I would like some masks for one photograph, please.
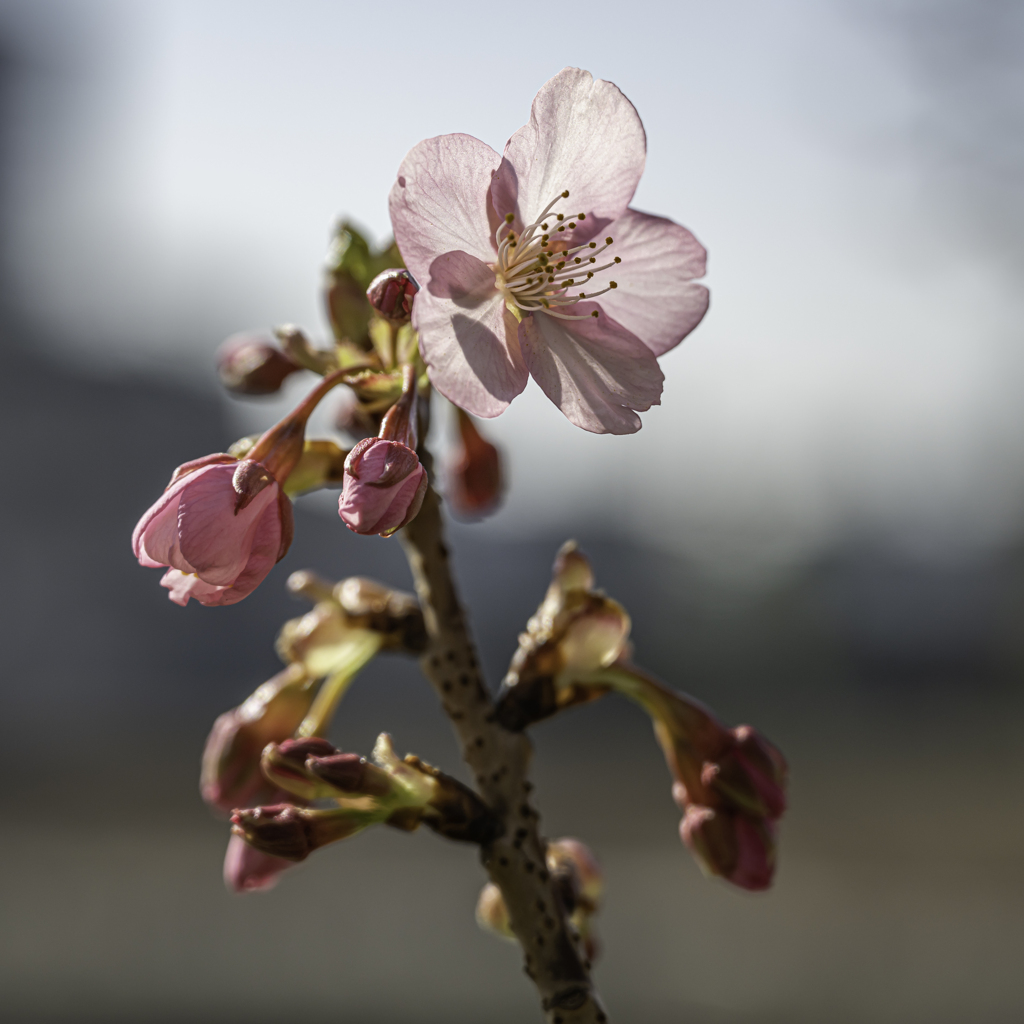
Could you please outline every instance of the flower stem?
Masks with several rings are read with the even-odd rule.
[[[589,977],[589,966],[580,955],[545,864],[546,843],[538,832],[538,814],[529,803],[530,784],[527,777],[531,746],[525,734],[508,731],[497,722],[494,705],[486,688],[451,573],[438,496],[430,486],[419,515],[400,532],[415,582],[430,643],[420,665],[435,689],[460,741],[463,758],[472,770],[482,797],[505,826],[499,838],[482,848],[482,860],[492,881],[499,887],[510,915],[511,927],[524,952],[526,972],[536,984],[548,1024],[603,1024],[608,1020]],[[431,456],[421,449],[421,460],[430,472]]]

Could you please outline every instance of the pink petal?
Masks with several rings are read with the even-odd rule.
[[[242,571],[228,589],[240,595],[222,603],[234,603],[251,593],[263,580],[283,555],[282,548],[282,507],[276,499],[268,503],[255,526],[249,557]],[[287,507],[287,516],[291,515],[290,501]]]
[[[219,599],[227,588],[206,583],[193,574],[187,574],[173,568],[166,571],[159,584],[169,590],[169,599],[180,606],[187,606],[189,599],[194,598],[202,605],[213,605],[224,603]]]
[[[412,321],[420,336],[420,346],[433,385],[453,403],[475,415],[488,418],[498,416],[525,387],[529,376],[519,348],[518,325],[495,286],[494,273],[487,265],[468,253],[455,251],[446,253],[433,261],[428,274],[429,284],[417,294],[413,308]]]
[[[564,321],[539,312],[524,318],[520,326],[520,344],[531,374],[548,396],[571,422],[594,433],[628,434],[638,431],[642,423],[634,410],[643,411],[659,403],[664,377],[652,352],[630,332],[602,312],[597,319],[587,315],[598,306],[593,303],[581,303],[570,308],[573,315],[585,315],[586,320]]]
[[[142,566],[153,568],[165,566],[171,563],[172,552],[177,552],[177,521],[178,505],[185,482],[183,477],[167,488],[157,501],[142,515],[133,532],[132,539],[133,552]]]
[[[226,886],[234,892],[243,893],[269,890],[276,885],[282,872],[294,866],[294,862],[258,851],[239,836],[231,834],[227,848],[223,868],[223,875]]]
[[[232,583],[225,585],[212,584],[192,573],[184,573],[175,568],[169,569],[161,580],[161,585],[169,590],[169,599],[184,607],[192,597],[205,606],[227,606],[239,602],[255,590],[279,559],[282,535],[282,510],[276,501],[266,506],[262,515],[255,525],[249,557],[244,567]]]
[[[488,195],[492,174],[501,161],[499,155],[483,142],[466,134],[451,134],[425,140],[412,149],[403,160],[389,198],[390,213],[396,241],[406,265],[422,288],[427,285],[431,264],[437,256],[455,250],[464,251],[486,262],[493,261],[496,253],[488,209]]]
[[[211,466],[185,478],[178,511],[178,534],[181,554],[205,582],[216,585],[228,585],[234,582],[249,560],[257,525],[268,506],[276,507],[279,487],[275,482],[267,486],[244,508],[235,512],[238,496],[231,483],[236,465]],[[173,562],[175,568],[183,567]]]
[[[602,309],[639,338],[658,356],[673,348],[699,323],[708,308],[709,296],[707,288],[692,281],[706,273],[706,251],[689,230],[669,220],[630,209],[606,230],[614,240],[604,256],[621,258],[622,263],[596,277],[594,281],[615,280],[618,287],[600,298]]]
[[[567,215],[583,211],[588,219],[575,234],[576,240],[584,240],[623,214],[637,187],[646,159],[646,138],[640,118],[630,101],[610,82],[593,79],[589,72],[567,67],[541,87],[533,103],[530,122],[510,138],[490,192],[498,218],[512,211],[520,216],[519,228],[534,221],[549,203],[565,189],[571,194],[554,209]]]

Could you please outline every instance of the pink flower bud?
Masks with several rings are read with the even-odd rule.
[[[229,391],[247,395],[264,395],[277,392],[286,378],[302,368],[265,337],[249,334],[236,334],[228,338],[221,347],[217,356],[218,375],[223,386]]]
[[[482,437],[471,417],[462,410],[458,409],[458,420],[461,443],[457,447],[448,472],[448,501],[456,512],[466,518],[482,518],[495,510],[500,503],[502,492],[501,458],[498,449]]]
[[[235,893],[245,893],[269,890],[277,884],[281,873],[294,865],[293,861],[268,854],[252,846],[240,836],[232,834],[229,839],[224,861],[223,875],[226,886]]]
[[[232,832],[262,852],[291,861],[303,861],[312,851],[330,843],[349,837],[372,822],[366,813],[343,808],[327,810],[321,810],[289,804],[276,804],[267,806],[236,810],[232,816]]]
[[[715,810],[692,803],[687,809],[680,826],[681,837],[701,865],[708,873],[719,876],[744,889],[758,891],[769,887],[773,878],[775,863],[774,829],[771,821],[725,810]]]
[[[326,377],[293,411],[259,437],[241,460],[220,452],[179,466],[163,495],[141,518],[132,534],[133,553],[144,567],[168,567],[161,582],[175,602],[185,606],[191,597],[206,605],[230,605],[251,593],[289,549],[294,531],[291,504],[281,487],[303,457],[305,427],[310,415],[324,395],[342,379],[342,370]]]
[[[362,794],[380,798],[390,795],[393,789],[393,784],[387,773],[380,768],[367,762],[365,758],[353,753],[339,753],[335,751],[327,756],[321,755],[310,756],[305,765],[308,771],[329,786],[343,794]]]
[[[313,736],[296,739],[287,739],[280,743],[267,743],[260,759],[260,767],[263,775],[269,782],[278,787],[289,797],[298,797],[304,802],[336,797],[338,793],[332,787],[321,782],[307,770],[307,760],[317,757],[330,756],[337,752],[333,745],[319,737]]]
[[[388,269],[377,275],[369,285],[366,296],[373,308],[382,316],[394,322],[405,322],[410,319],[413,299],[420,288],[406,269]]]
[[[265,468],[249,459],[240,464],[230,456],[217,454],[179,468],[165,493],[139,520],[132,537],[133,552],[143,567],[168,567],[161,584],[169,590],[172,602],[185,606],[191,597],[208,606],[233,604],[243,599],[259,585],[290,545],[293,529],[291,504]],[[238,469],[254,467],[237,481]]]
[[[343,490],[339,502],[339,515],[348,527],[356,533],[389,536],[412,520],[420,510],[427,488],[427,474],[413,450],[400,442],[377,438],[365,438],[352,449],[346,462]]]
[[[226,812],[249,804],[261,795],[267,783],[260,771],[261,752],[268,743],[282,740],[292,735],[307,713],[316,692],[311,680],[300,666],[293,665],[262,685],[240,706],[219,716],[207,740],[203,754],[200,787],[203,798],[209,805]]]
[[[758,817],[777,819],[784,813],[786,806],[785,790],[787,767],[782,753],[750,726],[741,726],[731,731],[733,741],[731,747],[714,762],[705,762],[700,776],[704,785],[715,791],[726,804]]]

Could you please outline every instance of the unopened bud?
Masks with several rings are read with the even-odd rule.
[[[339,794],[354,795],[365,795],[384,799],[392,794],[394,787],[390,776],[382,769],[370,763],[363,757],[357,754],[336,752],[330,755],[311,756],[306,763],[308,771]]]
[[[378,534],[387,538],[411,521],[420,510],[428,485],[426,471],[413,450],[402,443],[381,438],[366,438],[353,448],[346,461],[344,486],[339,503],[339,515],[348,528],[360,534]]]
[[[292,665],[262,685],[240,706],[222,715],[217,719],[207,740],[202,760],[201,789],[203,799],[212,806],[227,811],[246,804],[258,794],[265,784],[259,765],[262,750],[268,743],[282,740],[292,735],[310,709],[315,693],[311,678],[301,666]]]
[[[570,540],[564,543],[557,553],[553,569],[553,583],[564,593],[575,591],[589,591],[593,589],[595,579],[593,570],[587,557],[579,550],[576,541]]]
[[[232,892],[241,893],[267,891],[276,885],[282,872],[293,866],[293,861],[265,853],[253,847],[240,836],[232,834],[229,838],[223,866],[223,875],[225,884]]]
[[[344,808],[321,810],[287,804],[277,804],[235,811],[232,817],[232,832],[260,851],[291,861],[300,861],[306,858],[313,850],[348,837],[360,831],[376,819],[366,812]]]
[[[587,678],[611,666],[629,652],[628,639],[631,626],[630,618],[622,606],[593,588],[594,577],[588,561],[571,541],[562,546],[555,561],[551,583],[537,612],[530,618],[504,681],[498,704],[498,717],[508,729],[519,730],[564,708],[598,698],[608,691],[608,686],[598,678]]]
[[[493,512],[500,504],[502,493],[501,457],[497,448],[482,437],[472,417],[463,410],[457,409],[460,441],[455,450],[448,472],[448,500],[455,512],[466,518],[481,518]]]
[[[244,334],[234,334],[224,342],[217,355],[217,365],[220,381],[227,390],[243,395],[265,395],[277,392],[286,378],[303,368],[262,335]]]
[[[500,890],[495,884],[488,882],[483,888],[479,897],[476,909],[476,920],[481,928],[503,938],[515,941],[515,937],[512,931],[507,907]]]
[[[366,292],[367,300],[377,313],[391,321],[400,323],[410,320],[413,299],[419,288],[411,274],[406,269],[388,269],[377,275],[370,284]]]
[[[764,818],[776,819],[784,813],[786,806],[786,795],[785,791],[787,767],[781,752],[750,726],[741,726],[732,730],[733,746],[715,762],[706,762],[702,770],[702,782],[720,796],[725,804],[733,806],[745,813]]]
[[[715,810],[695,804],[688,807],[680,826],[681,837],[707,873],[720,876],[741,888],[757,891],[769,888],[773,877],[775,864],[774,830],[771,821],[722,810]]]
[[[581,899],[589,905],[591,913],[596,910],[604,890],[604,875],[594,855],[587,845],[576,839],[568,836],[548,843],[546,860],[549,871],[554,875],[560,872],[571,871],[574,878],[577,892],[577,902]]]
[[[592,672],[610,665],[618,659],[629,636],[631,625],[629,616],[621,605],[608,598],[600,598],[592,602],[567,624],[558,645],[562,663],[562,671],[573,675]]]
[[[261,770],[267,780],[287,793],[308,802],[337,796],[332,786],[326,785],[307,769],[307,759],[335,754],[336,750],[328,741],[318,737],[306,737],[287,740],[279,744],[273,743],[267,745],[261,756]]]

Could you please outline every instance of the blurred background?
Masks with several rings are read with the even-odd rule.
[[[536,728],[538,800],[546,834],[583,837],[603,860],[609,884],[597,978],[614,1021],[705,1024],[1002,1023],[1024,1019],[1024,752],[1024,443],[1021,270],[1024,256],[1024,7],[1012,0],[791,0],[522,6],[245,0],[0,0],[0,389],[7,485],[0,534],[6,667],[0,698],[0,759],[7,779],[0,845],[0,979],[4,1021],[344,1021],[350,1024],[515,1024],[541,1019],[515,949],[477,932],[472,909],[483,877],[472,852],[427,835],[380,830],[320,852],[268,894],[229,896],[219,878],[226,829],[197,796],[198,753],[212,720],[278,669],[272,643],[280,622],[305,610],[284,595],[284,579],[297,567],[410,585],[398,543],[348,534],[323,496],[298,502],[296,544],[258,592],[232,609],[178,608],[130,555],[129,531],[178,464],[270,423],[310,382],[295,379],[280,400],[242,403],[217,392],[213,353],[228,333],[293,321],[324,339],[320,268],[335,219],[350,215],[381,241],[388,234],[386,195],[403,154],[422,137],[463,130],[497,147],[526,120],[536,88],[569,63],[616,82],[638,107],[649,136],[648,166],[634,205],[686,223],[709,248],[712,309],[697,331],[665,359],[665,396],[632,438],[592,437],[570,426],[532,385],[488,431],[506,453],[511,488],[504,509],[484,524],[452,527],[456,562],[491,683],[500,681],[519,631],[543,594],[556,546],[573,535],[593,558],[600,583],[632,611],[637,660],[735,723],[753,722],[788,753],[793,779],[776,888],[756,898],[703,879],[679,841],[667,773],[643,715],[611,699]],[[412,662],[380,660],[357,682],[334,731],[342,747],[367,753],[378,731],[452,772],[459,759],[448,728]],[[453,427],[440,407],[436,443],[444,448]]]

